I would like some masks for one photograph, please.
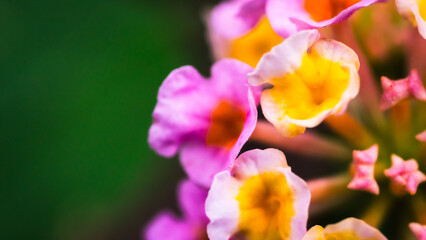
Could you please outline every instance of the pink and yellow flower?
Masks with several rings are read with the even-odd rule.
[[[413,25],[418,27],[418,30],[421,36],[426,39],[426,1],[424,0],[397,0],[395,1],[397,8],[398,12],[404,17],[408,19]]]
[[[185,66],[173,71],[166,79],[160,88],[158,95],[158,101],[153,114],[153,123],[149,131],[149,142],[152,148],[165,157],[170,157],[174,155],[180,150],[180,159],[184,169],[192,180],[209,188],[215,174],[229,168],[243,145],[247,141],[254,129],[257,119],[256,101],[259,90],[250,88],[247,82],[247,73],[251,72],[252,68],[246,64],[232,59],[225,59],[218,62],[212,67],[210,80],[205,80],[192,66]]]
[[[302,240],[333,240],[337,239],[354,240],[386,240],[387,238],[378,230],[372,227],[363,221],[355,218],[348,218],[338,223],[329,225],[324,228],[318,225],[311,228],[303,238]]]
[[[226,240],[233,236],[251,240],[296,239],[301,239],[306,231],[306,227],[310,197],[310,192],[306,183],[291,171],[287,164],[284,154],[278,150],[272,149],[260,150],[256,149],[244,153],[239,156],[231,172],[225,171],[216,175],[206,201],[206,214],[210,220],[207,229],[210,240]]]
[[[158,214],[148,225],[144,234],[144,239],[149,240],[200,240],[207,239],[206,227],[208,223],[208,219],[205,214],[205,210],[204,206],[207,195],[207,190],[196,185],[189,181],[185,181],[180,184],[178,192],[179,198],[179,202],[182,212],[182,218],[179,218],[169,211],[165,211]]]
[[[359,90],[359,78],[358,74],[359,64],[358,58],[354,51],[342,43],[333,40],[321,39],[317,30],[306,30],[293,35],[264,55],[252,73],[248,75],[249,83],[254,86],[269,84],[273,87],[263,91],[261,98],[261,106],[266,119],[269,120],[284,136],[294,136],[304,132],[307,126],[311,128],[317,126],[327,117],[334,114],[338,115],[344,113],[349,103],[357,94]]]

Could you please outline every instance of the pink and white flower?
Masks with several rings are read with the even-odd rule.
[[[306,231],[310,193],[308,186],[303,180],[294,174],[288,166],[284,154],[278,150],[273,149],[260,150],[256,149],[244,153],[239,156],[231,172],[224,171],[216,175],[206,201],[206,213],[210,221],[207,228],[209,239],[214,240],[226,240],[232,237],[254,240],[283,239],[301,239]]]

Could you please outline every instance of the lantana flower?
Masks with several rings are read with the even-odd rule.
[[[357,10],[371,5],[377,2],[382,2],[387,0],[268,0],[266,6],[266,13],[270,21],[272,26],[281,36],[286,37],[302,30],[321,28],[336,23],[342,22],[352,15]]]
[[[273,87],[263,91],[261,98],[261,106],[266,119],[269,120],[284,136],[294,136],[304,132],[307,126],[311,128],[317,126],[327,117],[334,114],[338,115],[344,113],[349,103],[357,94],[359,90],[359,78],[358,74],[359,64],[358,58],[354,51],[342,43],[333,40],[321,39],[317,30],[305,30],[293,35],[264,55],[252,73],[248,75],[249,83],[254,86],[269,84]]]
[[[150,240],[200,240],[207,239],[206,227],[208,223],[208,219],[205,214],[205,202],[207,195],[207,190],[196,185],[190,181],[186,180],[181,183],[178,190],[179,204],[182,211],[182,217],[178,218],[175,214],[168,211],[164,211],[158,214],[147,226],[143,239]]]
[[[311,228],[303,238],[302,240],[333,240],[338,239],[353,240],[386,240],[387,238],[378,230],[372,227],[363,221],[355,218],[348,218],[338,223],[329,225],[324,228],[318,225]]]
[[[283,38],[276,33],[271,27],[268,19],[265,14],[265,0],[230,0],[221,3],[211,10],[207,18],[208,32],[213,54],[216,59],[227,57],[231,57],[247,63],[254,67],[258,62],[262,55],[270,50],[274,46],[282,42]]]
[[[258,90],[249,88],[246,75],[253,70],[249,65],[233,59],[225,59],[218,62],[212,67],[210,80],[205,80],[192,66],[185,66],[173,71],[166,79],[160,88],[158,95],[158,101],[153,114],[153,123],[149,131],[149,145],[160,154],[166,157],[174,156],[180,149],[180,159],[184,169],[192,180],[204,186],[209,187],[215,174],[229,168],[243,145],[248,139],[254,129],[257,119],[256,101],[258,94]]]
[[[310,196],[310,192],[306,183],[291,171],[287,164],[285,156],[281,151],[274,149],[259,150],[255,149],[244,153],[239,156],[231,172],[225,171],[217,174],[213,182],[206,201],[206,213],[210,221],[207,228],[209,239],[214,240],[226,240],[233,236],[237,239],[263,240],[282,239],[300,239],[305,235]]]
[[[395,1],[397,8],[398,12],[404,17],[408,19],[413,25],[418,27],[418,30],[421,36],[426,39],[426,2],[423,0],[397,0]]]

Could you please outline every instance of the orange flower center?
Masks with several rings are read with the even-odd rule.
[[[305,0],[304,6],[306,11],[310,14],[311,18],[316,21],[321,21],[330,19],[334,17],[343,10],[351,6],[360,1],[361,0]]]
[[[246,116],[245,111],[238,106],[234,104],[227,101],[220,101],[216,108],[213,110],[211,118],[211,124],[208,130],[207,135],[206,141],[208,145],[213,146],[217,146],[224,147],[230,149],[235,144],[243,129]]]

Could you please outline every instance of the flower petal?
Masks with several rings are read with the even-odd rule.
[[[218,173],[215,177],[207,197],[206,204],[206,214],[210,220],[210,222],[207,227],[208,236],[212,240],[220,240],[229,239],[233,233],[234,234],[238,227],[239,217],[239,212],[238,201],[235,199],[238,194],[240,183],[232,177],[228,171],[223,171],[225,172]]]
[[[416,139],[422,142],[426,142],[426,130],[424,130],[424,131],[416,135]]]
[[[178,220],[172,213],[168,212],[162,212],[155,217],[149,224],[146,229],[144,233],[144,239],[151,240],[162,240],[166,239],[171,240],[181,240],[198,239],[190,224],[184,221]],[[167,231],[164,230],[167,229]]]
[[[186,180],[180,183],[178,192],[179,194],[179,204],[183,212],[184,218],[190,221],[195,221],[200,223],[204,221],[207,225],[208,220],[205,214],[205,202],[208,193],[207,189],[198,186],[189,180]]]
[[[362,0],[341,11],[336,15],[329,19],[321,21],[316,21],[312,19],[308,11],[304,7],[305,0],[269,0],[266,5],[266,12],[272,26],[277,33],[284,37],[287,37],[297,32],[302,30],[320,28],[336,23],[342,22],[352,15],[357,10],[368,6],[377,2],[383,2],[387,0]]]
[[[418,240],[425,240],[426,238],[426,225],[422,225],[418,223],[414,223],[414,222],[409,224],[409,227],[414,234]]]
[[[287,179],[289,185],[294,195],[294,204],[295,214],[291,221],[291,229],[292,233],[291,235],[291,239],[301,239],[305,235],[308,216],[308,213],[311,196],[310,190],[306,182],[298,176],[293,173],[290,168],[279,167],[277,170],[283,172]]]
[[[176,154],[182,143],[191,135],[196,135],[200,132],[208,128],[208,117],[215,100],[212,96],[206,93],[205,83],[203,77],[199,74],[197,70],[190,66],[185,66],[171,72],[161,86],[158,95],[158,101],[153,113],[153,123],[149,131],[149,136],[148,141],[151,147],[160,154],[166,157],[170,157]],[[192,100],[197,98],[199,101]]]
[[[235,38],[243,35],[256,25],[259,20],[264,14],[264,8],[265,0],[231,0],[222,3],[215,7],[210,14],[209,20],[209,24],[214,32],[218,34],[227,38]]]
[[[243,180],[248,178],[259,174],[265,172],[275,171],[279,167],[288,167],[285,155],[281,151],[271,148],[269,148],[264,150],[256,149],[244,152],[238,158],[233,168],[233,172],[238,180]]]
[[[325,236],[329,235],[337,237],[336,239],[345,239],[343,238],[338,238],[339,234],[344,233],[351,233],[355,235],[359,239],[383,240],[388,239],[380,232],[363,221],[355,218],[348,218],[336,224],[327,225],[324,230],[324,234]],[[343,237],[344,235],[340,236]]]
[[[257,86],[269,82],[270,79],[282,76],[299,68],[301,64],[303,55],[313,43],[321,37],[317,30],[311,30],[309,31],[305,31],[291,36],[278,45],[273,47],[271,51],[263,55],[253,72],[248,74],[248,81],[253,86]]]

